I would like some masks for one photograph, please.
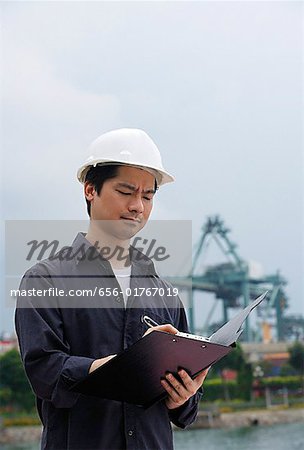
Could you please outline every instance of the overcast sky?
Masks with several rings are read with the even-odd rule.
[[[303,313],[303,128],[303,4],[292,2],[7,2],[1,2],[2,30],[2,183],[4,219],[87,219],[81,186],[75,176],[78,166],[82,164],[88,144],[101,133],[118,127],[136,127],[145,129],[159,146],[165,167],[177,178],[175,183],[164,187],[158,192],[152,219],[189,219],[193,221],[194,242],[198,240],[200,228],[209,215],[220,214],[231,230],[231,239],[237,243],[240,256],[245,259],[259,261],[267,275],[279,271],[288,280],[289,314]],[[12,311],[5,311],[0,323],[0,330],[12,330]]]

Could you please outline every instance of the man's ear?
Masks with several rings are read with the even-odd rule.
[[[85,197],[88,201],[92,201],[96,192],[94,187],[91,182],[86,181],[84,185],[84,193]]]

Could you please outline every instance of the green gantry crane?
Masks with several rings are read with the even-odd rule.
[[[201,291],[210,292],[215,294],[215,301],[206,319],[208,325],[217,300],[222,300],[223,318],[223,323],[228,320],[228,308],[246,307],[252,300],[268,289],[269,293],[266,303],[262,304],[264,313],[270,315],[270,311],[274,308],[276,317],[277,336],[278,340],[284,340],[283,323],[283,315],[285,310],[288,306],[287,299],[283,288],[287,281],[277,272],[277,274],[260,277],[252,277],[249,268],[249,264],[239,256],[236,250],[237,246],[232,242],[228,236],[230,231],[224,224],[223,220],[218,216],[208,217],[206,223],[202,229],[202,234],[197,246],[194,256],[192,267],[192,272],[186,277],[178,277],[170,278],[170,281],[181,290],[187,290],[189,295],[189,324],[192,331],[195,331],[195,320],[194,302],[193,297],[196,291]],[[214,240],[220,249],[230,260],[230,262],[220,264],[208,267],[204,272],[200,271],[198,263],[204,253],[207,243],[210,239]],[[244,331],[243,339],[248,342],[252,341],[252,332],[247,318]]]

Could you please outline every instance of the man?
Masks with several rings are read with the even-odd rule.
[[[105,449],[169,450],[173,448],[171,422],[182,428],[193,422],[196,416],[200,394],[199,389],[206,375],[206,370],[193,381],[184,370],[179,372],[180,380],[169,374],[161,382],[168,395],[166,399],[145,410],[132,404],[86,396],[73,392],[69,388],[75,383],[141,338],[148,330],[141,318],[146,314],[161,325],[154,328],[173,333],[187,330],[187,323],[184,309],[178,297],[162,295],[160,288],[171,289],[170,285],[158,277],[152,261],[130,245],[130,239],[144,227],[151,213],[154,195],[158,187],[174,179],[163,168],[158,149],[149,136],[140,129],[122,129],[106,133],[93,142],[90,148],[91,155],[78,172],[78,178],[84,185],[84,193],[90,218],[90,226],[86,235],[79,233],[70,248],[56,257],[40,262],[26,272],[21,283],[21,289],[41,288],[46,293],[43,303],[38,303],[30,296],[19,298],[16,313],[16,327],[22,358],[28,378],[37,397],[37,408],[43,424],[42,449]],[[70,293],[91,288],[95,285],[99,294],[90,298],[82,297],[76,299],[70,295],[54,299],[47,296],[51,286]],[[152,297],[134,294],[139,287],[144,289],[154,287],[158,293]]]

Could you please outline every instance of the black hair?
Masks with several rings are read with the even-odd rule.
[[[108,164],[110,165],[101,165],[91,166],[88,171],[85,177],[85,182],[88,182],[93,185],[96,192],[99,197],[103,185],[106,180],[117,177],[118,168],[122,165],[114,165]],[[90,218],[91,211],[91,202],[86,199],[87,211]],[[156,193],[158,187],[156,179],[155,178],[155,183],[154,187]]]
[[[116,177],[118,171],[119,165],[98,165],[96,166],[91,166],[88,171],[85,178],[85,182],[88,182],[93,185],[98,196],[101,191],[103,185],[106,180]],[[91,202],[86,199],[87,210],[89,217],[91,212]]]

